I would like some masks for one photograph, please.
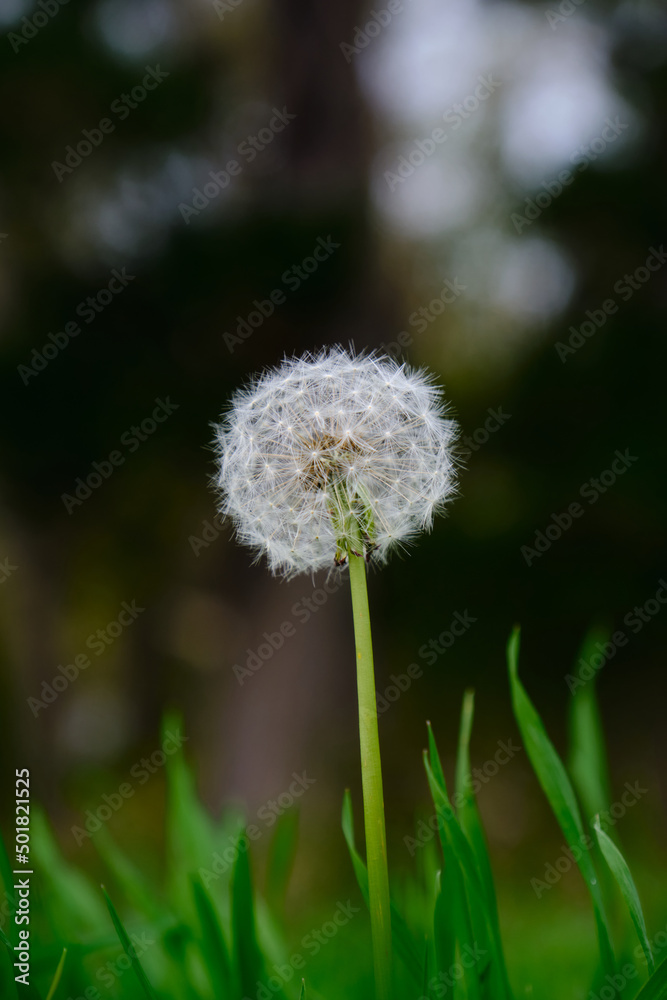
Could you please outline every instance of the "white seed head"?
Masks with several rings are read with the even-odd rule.
[[[354,355],[336,346],[312,355],[285,360],[280,366],[261,375],[234,396],[230,410],[215,428],[219,470],[215,480],[222,512],[233,520],[239,539],[266,556],[272,571],[290,576],[342,563],[349,550],[384,562],[390,549],[432,525],[433,517],[456,492],[455,462],[452,447],[459,431],[454,420],[447,419],[442,392],[424,371],[413,371],[389,358],[374,354]]]

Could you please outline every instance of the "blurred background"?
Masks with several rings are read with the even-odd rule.
[[[204,800],[213,812],[238,802],[251,818],[305,771],[315,782],[301,798],[302,831],[291,905],[303,915],[353,880],[338,824],[343,788],[349,785],[361,812],[353,646],[348,593],[319,579],[274,580],[216,517],[210,430],[237,386],[262,367],[331,342],[378,349],[435,371],[463,428],[461,494],[433,532],[370,579],[379,691],[389,695],[380,720],[392,869],[398,874],[416,865],[404,841],[429,804],[420,756],[429,717],[451,767],[463,690],[478,692],[472,763],[480,766],[517,735],[509,700],[503,648],[513,622],[523,625],[522,676],[559,749],[565,753],[567,708],[579,645],[592,622],[624,634],[597,678],[616,798],[636,780],[648,791],[618,826],[624,841],[640,835],[646,860],[665,838],[664,646],[667,612],[656,596],[665,577],[664,331],[667,14],[658,0],[541,3],[404,0],[383,3],[237,0],[3,0],[0,78],[0,279],[2,450],[0,509],[1,615],[0,744],[9,788],[15,767],[31,767],[34,789],[76,863],[94,863],[88,840],[79,848],[70,830],[160,747],[159,722],[167,707],[180,712]],[[479,790],[509,935],[563,909],[594,939],[583,886],[573,871],[539,904],[528,882],[559,856],[561,837],[521,751]],[[162,816],[163,780],[157,765],[147,781],[108,824],[139,860],[153,854]],[[413,663],[423,671],[394,702],[393,678]],[[564,512],[575,502],[582,512],[568,528]]]

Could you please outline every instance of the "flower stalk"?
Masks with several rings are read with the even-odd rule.
[[[356,654],[363,799],[369,891],[369,897],[376,991],[377,1000],[389,1000],[391,993],[391,921],[384,806],[371,632],[364,551],[359,531],[359,554],[348,549]]]

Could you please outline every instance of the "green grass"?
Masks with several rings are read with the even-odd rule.
[[[34,810],[31,819],[31,861],[34,867],[30,932],[31,987],[16,985],[12,963],[18,928],[9,916],[0,930],[0,996],[5,1000],[329,1000],[373,996],[373,965],[368,912],[368,871],[356,843],[351,795],[344,795],[341,837],[346,841],[359,893],[347,903],[347,891],[321,905],[320,929],[302,937],[286,918],[285,900],[297,844],[296,814],[286,812],[276,825],[260,892],[254,881],[253,846],[246,835],[243,818],[230,812],[215,822],[199,802],[191,770],[181,751],[167,758],[163,872],[152,879],[103,826],[92,838],[108,890],[64,858],[45,817]],[[412,871],[392,883],[393,989],[395,1000],[448,997],[458,1000],[515,1000],[526,995],[573,1000],[653,1000],[667,997],[666,935],[655,934],[667,924],[667,905],[651,935],[630,866],[614,839],[594,820],[592,827],[582,818],[607,809],[612,795],[594,683],[576,689],[571,705],[568,767],[561,761],[518,675],[519,634],[515,630],[508,645],[509,680],[515,717],[536,778],[579,867],[580,891],[573,906],[557,884],[540,900],[524,879],[514,886],[504,878],[497,890],[471,778],[474,696],[468,691],[464,697],[455,771],[454,793],[450,795],[432,728],[429,724],[424,777],[436,810],[437,834],[414,855]],[[0,852],[0,877],[13,908],[11,867],[4,847]],[[178,728],[178,719],[168,718],[164,729]]]

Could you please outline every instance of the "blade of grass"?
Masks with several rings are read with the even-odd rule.
[[[416,868],[417,884],[424,887],[433,906],[439,889],[437,881],[438,875],[443,868],[438,836],[434,836],[424,842],[420,834],[419,839],[415,840],[415,847],[411,848],[414,853],[414,857],[417,863]],[[424,828],[419,826],[416,831],[419,834],[419,830]],[[419,917],[415,915],[415,923]],[[420,916],[424,916],[420,911]]]
[[[457,810],[457,818],[474,852],[481,880],[490,908],[497,912],[495,889],[483,830],[473,791],[469,747],[474,711],[474,693],[468,690],[464,696],[461,719],[455,778]]]
[[[424,753],[424,761],[438,820],[438,832],[443,854],[444,866],[440,881],[441,892],[436,904],[434,915],[434,934],[436,929],[436,918],[440,929],[436,943],[436,951],[440,972],[447,974],[455,961],[457,942],[460,949],[475,946],[476,936],[473,930],[473,923],[479,926],[484,920],[480,905],[481,885],[472,889],[466,887],[464,871],[467,862],[460,860],[453,845],[457,841],[465,852],[465,836],[457,829],[458,825],[448,797],[444,773],[431,724],[427,722],[429,751]],[[481,984],[477,969],[466,971],[465,982],[460,984],[465,990],[465,995],[474,998],[480,995]],[[450,826],[452,820],[456,826]]]
[[[428,728],[429,751],[424,754],[424,761],[439,823],[439,832],[446,868],[449,857],[450,868],[459,868],[472,925],[475,931],[475,940],[482,938],[491,950],[491,958],[483,967],[479,977],[486,976],[491,964],[495,977],[502,960],[497,953],[497,943],[494,939],[489,910],[484,887],[473,848],[460,824],[450,801],[444,779],[444,775],[433,731],[429,723]],[[501,982],[495,984],[495,997],[510,995],[508,985]]]
[[[257,984],[264,979],[264,967],[257,937],[253,890],[248,852],[249,846],[248,838],[243,832],[239,838],[237,846],[237,857],[234,867],[232,879],[232,927],[233,949],[240,991],[243,996],[254,995]]]
[[[449,798],[437,747],[432,729],[429,724],[428,729],[429,750],[424,752],[424,761],[430,788],[438,816],[444,823],[443,830],[448,842],[452,847],[461,866],[462,872],[474,890],[476,896],[480,901],[484,901],[484,892],[475,857],[471,846],[460,826]]]
[[[432,976],[433,971],[431,967],[432,963],[430,956],[430,943],[427,939],[425,946],[423,967],[424,971],[423,975],[422,996],[428,999],[431,995],[431,991],[429,986],[429,982]]]
[[[69,943],[86,941],[107,925],[106,910],[93,884],[82,870],[64,859],[44,814],[34,805],[31,809],[31,852],[34,867],[39,869],[40,880],[46,890],[43,895],[44,903],[52,924],[57,942],[61,940],[65,931]]]
[[[592,676],[589,680],[573,677],[570,686],[573,691],[569,715],[569,744],[568,769],[587,814],[591,818],[607,809],[611,800],[609,775],[604,735],[596,691],[596,677]],[[578,655],[578,662],[584,661],[584,665],[591,664],[594,656],[600,656],[598,645],[603,645],[609,638],[608,631],[595,627],[588,632]]]
[[[266,888],[266,898],[276,915],[282,915],[284,911],[285,901],[288,885],[296,855],[299,816],[298,811],[293,809],[285,812],[278,818],[271,844],[267,865]]]
[[[484,894],[472,850],[457,821],[445,790],[439,785],[432,770],[428,754],[424,751],[424,761],[430,788],[436,809],[439,831],[446,870],[450,872],[448,884],[451,888],[451,897],[447,905],[452,906],[456,936],[460,949],[471,948],[475,954],[481,949],[483,955],[490,956],[480,969],[477,962],[465,970],[465,984],[468,996],[472,999],[481,996],[482,978],[490,962],[494,961],[493,946],[489,939]]]
[[[302,979],[302,983],[301,987],[300,996],[299,1000],[306,1000],[306,992],[305,979]]]
[[[423,971],[422,963],[416,943],[404,920],[396,908],[393,902],[390,902],[391,919],[392,923],[394,948],[413,978],[417,986],[421,986]],[[354,835],[353,811],[350,790],[345,790],[342,815],[342,829],[351,858],[356,879],[367,907],[369,906],[368,879],[366,865],[356,849]]]
[[[615,971],[615,962],[611,945],[609,927],[594,865],[585,845],[588,838],[584,831],[578,804],[564,766],[553,745],[549,739],[539,716],[518,677],[519,629],[515,628],[511,634],[507,649],[507,655],[513,707],[527,753],[537,777],[568,843],[578,855],[577,864],[588,887],[592,901],[602,963],[604,971],[613,975]]]
[[[228,947],[214,906],[209,895],[199,880],[193,877],[192,887],[196,909],[201,929],[202,939],[202,952],[215,997],[224,997],[233,994],[232,968]]]
[[[667,958],[658,967],[636,996],[634,1000],[666,1000],[667,996]]]
[[[440,927],[445,921],[445,938],[440,937],[436,945],[436,954],[439,972],[448,975],[456,964],[457,946],[460,954],[477,954],[478,936],[474,932],[468,895],[463,876],[452,847],[448,844],[443,847],[445,877],[437,904],[436,916],[440,916]],[[488,961],[479,970],[475,963],[472,967],[466,966],[464,977],[456,987],[464,991],[466,1000],[485,996],[482,984],[482,974],[488,967]],[[436,922],[434,918],[434,934],[436,931]],[[481,954],[488,954],[484,948]]]
[[[192,772],[186,761],[183,751],[179,749],[176,753],[168,755],[166,763],[167,803],[166,829],[167,835],[168,883],[171,903],[174,910],[194,920],[193,901],[190,886],[190,876],[198,874],[200,868],[211,868],[218,844],[214,825],[200,802]],[[180,735],[182,723],[178,716],[166,715],[162,727],[162,743],[166,741],[168,732],[175,731]]]
[[[457,866],[451,862],[445,864],[444,870],[438,873],[436,879],[436,893],[433,923],[434,947],[438,968],[441,972],[447,970],[454,964],[456,951],[457,929],[454,901],[462,897],[460,881],[460,873]]]
[[[57,989],[61,978],[64,967],[67,954],[67,948],[63,948],[62,954],[57,967],[50,987],[45,1000],[52,1000]]]
[[[165,913],[164,906],[154,897],[143,874],[121,850],[117,845],[105,827],[101,827],[92,837],[93,844],[108,870],[114,877],[129,902],[152,922],[164,923]]]
[[[344,795],[342,815],[342,829],[351,858],[356,879],[367,907],[369,902],[368,891],[368,879],[366,865],[356,849],[355,843],[353,821],[353,811],[350,790],[346,789]]]
[[[599,818],[596,816],[593,825],[601,851],[619,887],[628,909],[648,965],[649,976],[655,971],[655,965],[646,929],[645,921],[637,889],[628,866],[623,856],[606,832],[601,829]]]
[[[132,967],[143,990],[149,1000],[157,1000],[156,996],[143,968],[124,926],[104,886],[101,886],[110,915],[123,950],[129,959]]]
[[[431,724],[427,719],[428,755],[431,770],[436,781],[446,794],[447,788],[445,777]]]
[[[486,898],[488,915],[491,932],[495,940],[499,974],[502,980],[505,996],[511,996],[511,992],[501,936],[496,893],[486,840],[473,789],[469,748],[474,714],[474,691],[468,690],[464,695],[462,708],[459,741],[456,765],[456,800],[459,804],[457,814],[461,827],[473,849]]]

